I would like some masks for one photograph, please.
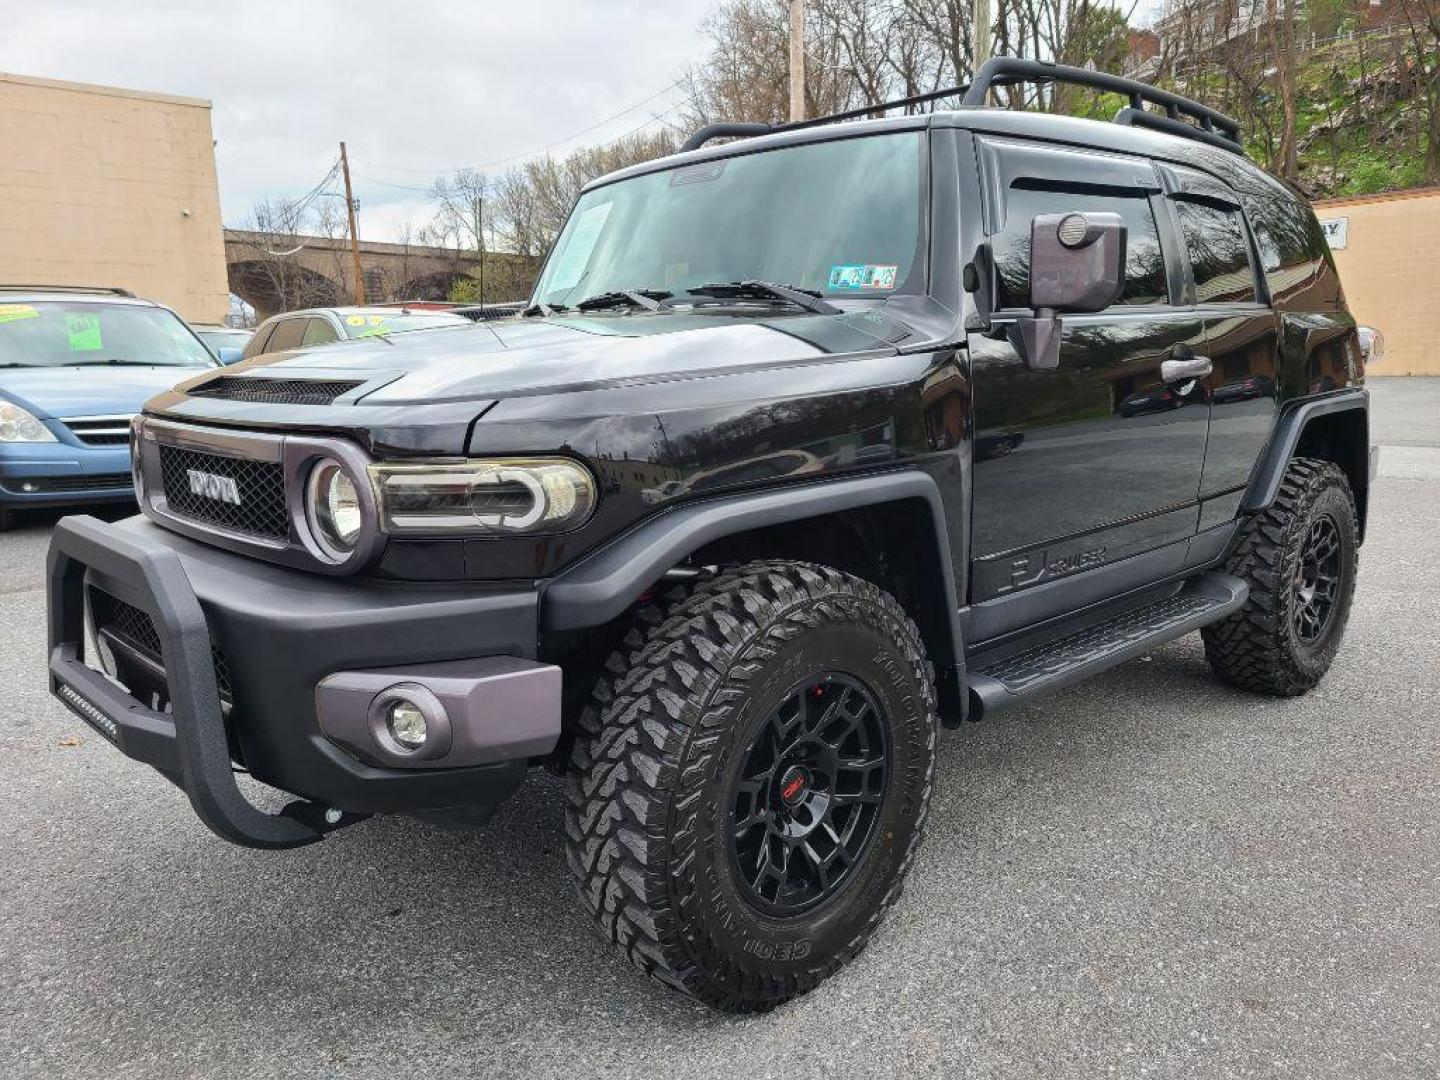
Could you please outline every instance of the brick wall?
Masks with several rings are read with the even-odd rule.
[[[25,77],[0,73],[0,283],[117,285],[169,306],[191,321],[220,322],[229,308],[209,102],[205,101]]]

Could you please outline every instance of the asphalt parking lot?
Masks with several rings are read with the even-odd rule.
[[[372,821],[297,853],[265,854],[229,847],[208,834],[168,782],[125,760],[45,694],[43,558],[52,516],[30,519],[0,544],[0,1076],[21,1077],[747,1076],[1156,1076],[1433,1077],[1440,1074],[1440,595],[1432,584],[1440,550],[1440,380],[1376,381],[1373,439],[1385,446],[1349,636],[1330,677],[1308,698],[1280,703],[1228,690],[1211,679],[1195,635],[1052,700],[946,736],[930,828],[904,897],[863,956],[818,992],[761,1018],[721,1018],[641,980],[609,952],[580,911],[564,864],[558,781],[537,774],[483,834],[465,837],[398,820]]]

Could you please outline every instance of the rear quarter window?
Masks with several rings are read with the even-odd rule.
[[[1333,310],[1343,302],[1339,283],[1323,232],[1310,208],[1297,200],[1278,193],[1272,194],[1242,194],[1242,200],[1255,237],[1268,290],[1276,307],[1300,310]]]

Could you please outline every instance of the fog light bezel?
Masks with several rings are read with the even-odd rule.
[[[382,755],[401,761],[431,760],[448,754],[453,742],[453,730],[447,710],[433,691],[418,682],[400,682],[385,688],[372,699],[368,712],[368,724],[372,738]],[[428,737],[420,747],[408,747],[394,737],[389,728],[389,711],[394,705],[402,702],[413,706],[423,715]]]

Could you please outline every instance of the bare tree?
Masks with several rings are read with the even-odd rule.
[[[1440,179],[1440,0],[1399,0],[1410,49],[1405,60],[1415,80],[1419,83],[1425,108],[1425,142],[1424,179],[1431,184]]]

